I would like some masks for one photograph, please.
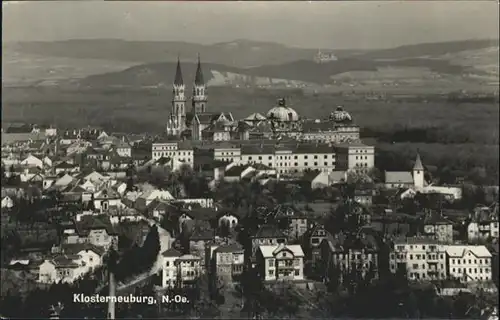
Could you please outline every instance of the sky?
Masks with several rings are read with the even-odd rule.
[[[207,44],[242,39],[276,42],[291,46],[312,48],[355,49],[386,48],[409,44],[472,39],[499,38],[499,6],[497,1],[414,1],[292,2],[271,1],[251,2],[200,2],[190,1],[184,2],[110,1],[85,1],[17,1],[3,2],[2,41],[49,41],[73,39],[114,38],[128,40],[167,41],[182,41]]]

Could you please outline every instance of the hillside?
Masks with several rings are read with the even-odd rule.
[[[198,54],[201,54],[203,61],[213,63],[239,67],[258,66],[268,64],[280,64],[302,59],[312,59],[319,49],[305,49],[288,47],[277,43],[242,40],[207,45],[183,42],[167,41],[158,42],[152,41],[129,41],[113,39],[99,39],[81,40],[73,40],[50,42],[19,42],[5,44],[3,49],[20,53],[54,57],[60,57],[76,59],[96,59],[127,62],[148,63],[163,61],[167,62],[176,60],[179,55],[184,61],[195,61]],[[336,55],[342,57],[361,52],[358,50],[337,50]]]
[[[459,87],[465,83],[495,85],[498,81],[498,40],[475,40],[411,45],[388,49],[366,51],[346,50],[322,50],[335,53],[339,60],[318,65],[311,61],[318,50],[288,47],[277,43],[242,40],[207,45],[179,42],[128,41],[111,39],[73,40],[54,42],[30,42],[8,43],[3,45],[3,72],[2,83],[7,86],[18,85],[59,85],[69,83],[86,86],[131,86],[135,87],[169,85],[173,77],[175,60],[181,56],[187,84],[191,81],[197,54],[201,54],[207,80],[211,86],[232,85],[254,85],[258,86],[279,85],[297,86],[305,83],[328,84],[334,80],[352,85],[361,85],[365,82],[384,81],[428,85],[430,81],[442,81],[446,86],[448,82]]]
[[[474,40],[458,41],[434,43],[426,43],[411,45],[406,45],[388,49],[374,50],[357,55],[358,58],[374,60],[372,59],[399,59],[423,57],[436,57],[444,55],[457,53],[468,50],[476,50],[491,47],[499,47],[499,40],[485,39],[481,39],[479,40]]]
[[[204,63],[203,67],[206,80],[210,86],[225,85],[250,85],[263,86],[275,84],[290,85],[294,86],[306,83],[315,84],[329,84],[333,82],[332,77],[339,74],[356,71],[368,71],[375,72],[382,68],[390,67],[403,68],[413,67],[426,69],[438,74],[446,74],[458,76],[468,71],[469,68],[457,65],[453,65],[444,60],[428,59],[408,59],[393,61],[374,61],[346,58],[323,64],[317,64],[311,61],[304,60],[278,65],[271,65],[249,68],[236,68],[218,64]],[[176,62],[147,64],[131,67],[123,71],[91,76],[76,82],[79,86],[92,87],[112,86],[117,87],[123,86],[140,87],[170,85],[175,73]],[[182,63],[185,83],[192,83],[196,64],[190,63]]]

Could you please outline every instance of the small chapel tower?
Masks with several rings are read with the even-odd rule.
[[[176,131],[181,132],[185,129],[186,113],[185,107],[186,103],[185,90],[185,86],[183,80],[182,72],[179,57],[178,59],[176,71],[173,87],[172,107],[171,116],[172,117],[171,122],[174,126]]]
[[[207,97],[206,92],[206,86],[204,80],[201,66],[200,57],[198,54],[198,62],[193,89],[192,106],[192,113],[202,113],[206,112]]]
[[[413,174],[414,186],[417,188],[423,188],[424,186],[424,169],[419,153],[417,153],[417,155],[415,163],[413,169]]]

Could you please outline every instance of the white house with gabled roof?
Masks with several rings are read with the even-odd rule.
[[[304,275],[303,271],[304,265],[304,253],[300,245],[287,245],[283,243],[276,245],[260,245],[257,254],[257,266],[259,274],[264,281],[275,281],[280,280],[299,281],[304,280]]]
[[[492,255],[486,247],[482,245],[450,245],[445,247],[448,263],[448,273],[451,278],[457,279],[463,282],[471,282],[492,281]]]

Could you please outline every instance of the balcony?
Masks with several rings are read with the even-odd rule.
[[[427,254],[426,257],[426,261],[427,259],[428,263],[437,263],[439,261],[439,257],[438,254]]]

